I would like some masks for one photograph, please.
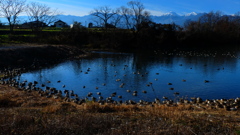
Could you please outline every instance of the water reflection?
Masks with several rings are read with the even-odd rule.
[[[104,98],[111,96],[111,94],[116,92],[116,96],[112,98],[115,100],[128,100],[129,99],[137,101],[141,99],[143,100],[152,101],[156,98],[162,99],[163,95],[172,99],[192,97],[202,97],[203,99],[234,98],[238,95],[240,95],[240,85],[238,81],[240,78],[239,62],[238,53],[220,52],[193,52],[175,51],[171,52],[165,51],[155,51],[153,52],[123,53],[110,53],[96,52],[92,53],[90,57],[74,61],[69,61],[59,64],[52,68],[22,74],[21,81],[27,80],[32,82],[34,81],[38,81],[39,85],[44,84],[50,87],[54,87],[60,90],[68,89],[69,90],[74,90],[81,98],[85,98],[89,92],[92,92],[94,97],[98,98],[97,92],[101,92]],[[137,96],[133,94],[133,90],[137,92]],[[177,92],[181,94],[179,95],[173,94]],[[206,84],[205,80],[210,80]],[[47,83],[47,81],[51,81],[51,83]],[[117,96],[122,96],[121,99]],[[128,89],[131,92],[127,92]]]

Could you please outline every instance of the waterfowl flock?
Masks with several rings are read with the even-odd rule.
[[[18,69],[12,69],[14,70],[5,69],[1,71],[3,75],[0,80],[0,84],[4,85],[8,85],[16,88],[21,91],[31,92],[32,91],[37,91],[40,96],[44,96],[48,98],[62,99],[67,102],[73,102],[80,105],[88,101],[92,101],[97,102],[102,105],[105,104],[138,104],[142,106],[147,105],[157,105],[155,104],[170,106],[175,106],[183,104],[190,104],[197,108],[224,108],[227,110],[235,111],[239,109],[240,103],[240,98],[228,99],[213,99],[209,100],[209,99],[204,100],[200,97],[196,97],[188,98],[180,97],[181,93],[174,88],[174,82],[165,83],[166,87],[168,86],[169,92],[177,98],[173,99],[165,95],[161,95],[161,97],[155,93],[155,88],[153,87],[155,82],[159,82],[159,78],[156,76],[161,76],[160,72],[154,73],[156,78],[154,82],[150,82],[145,85],[150,89],[146,90],[141,90],[139,91],[126,88],[126,84],[121,77],[128,77],[128,74],[124,73],[124,74],[120,76],[118,71],[114,71],[115,83],[118,83],[119,88],[124,90],[126,94],[129,93],[134,97],[138,97],[140,95],[146,95],[152,92],[155,96],[155,98],[151,100],[147,100],[139,99],[139,101],[131,100],[133,99],[122,100],[125,95],[120,95],[117,91],[115,92],[108,93],[109,96],[101,91],[101,87],[109,85],[106,83],[99,83],[103,86],[94,86],[95,90],[92,91],[99,91],[97,92],[88,92],[86,96],[80,96],[72,90],[67,90],[69,84],[62,84],[65,83],[61,80],[47,80],[44,84],[40,84],[40,82],[36,81],[30,82],[27,80],[21,81],[21,74],[28,71],[22,67]],[[199,54],[195,52],[191,52],[185,53],[180,51],[178,54],[164,52],[168,55],[186,55],[184,56],[199,55],[205,57],[210,57],[210,56],[214,57],[218,54]],[[140,70],[132,73],[134,75],[140,78],[146,77],[150,73],[146,72],[141,73]],[[61,85],[64,90],[61,90],[48,85],[52,83],[57,83],[61,84]],[[87,75],[91,74],[94,70],[94,68],[90,68],[88,67],[85,71],[81,70],[82,73]],[[202,83],[207,83],[211,84],[212,80],[202,80]],[[122,70],[127,70],[130,65],[124,65]],[[182,82],[188,83],[187,79],[186,78],[178,81]],[[82,88],[83,89],[89,88],[90,86],[83,85]],[[111,63],[111,67],[116,67],[116,64]],[[235,57],[234,55],[226,54],[228,56]],[[179,66],[184,67],[184,64],[179,64]],[[223,67],[218,70],[224,70]],[[157,51],[154,53],[158,53]]]

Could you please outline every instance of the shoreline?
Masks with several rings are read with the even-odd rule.
[[[104,99],[100,99],[93,97],[91,91],[88,95],[89,99],[83,99],[79,98],[77,94],[74,94],[74,91],[60,91],[55,88],[51,88],[44,90],[39,87],[35,87],[35,82],[20,82],[15,79],[10,78],[18,75],[20,77],[22,73],[29,72],[27,71],[35,70],[55,64],[61,62],[65,60],[73,59],[77,59],[83,57],[87,55],[87,53],[78,48],[70,46],[60,45],[45,45],[27,44],[25,45],[8,45],[7,48],[1,49],[0,47],[0,65],[5,65],[1,63],[10,64],[10,67],[1,67],[0,74],[0,84],[7,85],[14,87],[21,91],[37,91],[43,96],[54,98],[59,98],[66,101],[75,103],[80,105],[89,101],[93,101],[98,103],[101,105],[110,103],[111,104],[121,105],[122,104],[131,105],[135,104],[143,106],[151,106],[154,104],[169,106],[177,106],[182,104],[195,106],[195,108],[199,108],[203,109],[210,108],[214,109],[223,108],[228,111],[236,111],[240,110],[240,100],[239,96],[234,99],[208,99],[204,100],[199,97],[193,97],[189,99],[181,98],[176,101],[163,97],[163,99],[156,98],[151,101],[146,101],[142,100],[136,101],[129,100],[123,101],[114,101],[111,96]],[[8,59],[13,55],[17,55],[12,58]],[[97,50],[91,50],[94,51],[99,51]],[[132,94],[137,94],[136,92]]]

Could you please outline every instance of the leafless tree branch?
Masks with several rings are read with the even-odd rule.
[[[13,29],[14,27],[17,23],[17,19],[20,13],[24,12],[25,10],[25,6],[26,0],[0,0],[0,15],[6,18],[8,21],[10,27],[10,31],[13,32]]]

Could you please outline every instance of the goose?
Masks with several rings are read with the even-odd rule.
[[[168,97],[163,96],[163,99],[168,99]]]
[[[143,104],[145,102],[143,100],[139,100],[139,104]]]
[[[96,99],[95,97],[91,97],[92,101],[94,101],[95,103]]]
[[[111,94],[111,97],[115,97],[117,93],[115,92]]]
[[[155,103],[160,103],[160,100],[157,98],[153,99],[155,100]]]
[[[59,92],[57,93],[62,94],[62,91],[60,90],[57,91]]]
[[[136,104],[136,102],[132,100],[128,100],[128,103],[131,104]]]
[[[28,86],[32,86],[32,84],[34,83],[30,82],[29,81]]]
[[[35,86],[37,84],[39,83],[36,81],[34,81]]]
[[[92,93],[90,92],[86,95],[89,97],[93,96],[92,95]]]
[[[65,95],[67,93],[69,93],[69,90],[64,90]]]
[[[101,96],[99,96],[99,100],[102,100],[104,98]]]

